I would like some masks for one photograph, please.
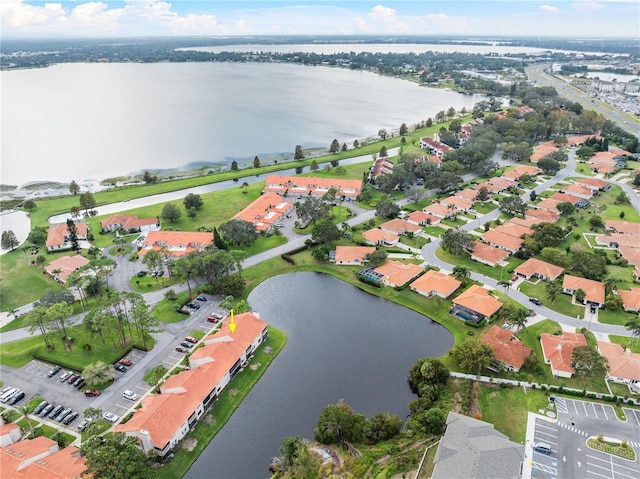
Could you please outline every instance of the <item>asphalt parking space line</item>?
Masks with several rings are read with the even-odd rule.
[[[613,479],[613,477],[612,475],[608,475],[600,474],[587,468],[587,473],[592,476],[597,476],[608,479]],[[610,471],[608,472],[613,472],[611,471]]]
[[[592,406],[593,412],[597,419],[599,418],[595,405],[596,404],[592,402],[588,403]]]
[[[607,410],[609,408],[603,405],[601,405],[603,412],[605,416],[605,420],[609,421],[609,415],[608,417]]]
[[[586,408],[586,403],[582,401],[580,401],[581,406],[582,405],[584,412],[584,413],[588,418],[587,406]]]
[[[637,473],[639,472],[637,470],[633,471],[637,474],[632,475],[626,474],[617,470],[612,470],[613,474],[616,479],[623,477],[631,479],[637,479],[638,477]]]
[[[625,412],[631,411],[634,419],[637,424],[640,425],[640,415],[637,410],[625,408]],[[626,414],[627,416],[630,414]]]
[[[548,426],[540,423],[537,423],[536,426],[536,430],[539,429],[548,429],[557,432],[557,427]]]
[[[141,390],[146,392],[148,389],[148,387],[141,386],[137,385],[133,386],[133,387]]]
[[[612,464],[616,469],[619,468],[626,469],[632,472],[634,472],[637,474],[634,476],[631,477],[637,477],[638,469],[627,466],[623,464],[618,463],[614,463]]]

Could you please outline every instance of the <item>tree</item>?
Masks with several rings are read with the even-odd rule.
[[[503,198],[500,202],[500,210],[504,213],[509,215],[518,216],[523,216],[525,211],[525,205],[519,196],[514,195],[507,197]]]
[[[478,189],[475,199],[476,201],[483,202],[488,201],[491,197],[488,189],[484,186],[482,186],[482,187]]]
[[[487,367],[495,358],[491,346],[487,344],[483,344],[478,340],[467,340],[455,346],[449,353],[451,357],[461,368],[471,371],[476,374],[479,374],[481,370]]]
[[[295,150],[294,156],[294,160],[300,160],[305,158],[301,145],[296,145]]]
[[[456,187],[463,182],[461,177],[454,173],[444,170],[446,171],[436,171],[429,175],[425,179],[425,184],[442,192],[448,189]]]
[[[90,192],[85,192],[87,193],[82,193],[79,198],[79,203],[81,208],[85,210],[85,212],[88,212],[88,210],[92,210],[96,205],[97,204],[95,199],[92,193]]]
[[[586,292],[582,289],[577,289],[574,294],[575,298],[576,301],[582,303],[584,302],[586,296]]]
[[[250,246],[257,239],[258,235],[254,224],[237,218],[220,225],[219,230],[223,237],[226,243],[236,246],[242,246],[240,245]]]
[[[353,147],[354,149],[359,148],[360,145],[358,140],[356,138],[353,143]]]
[[[238,162],[235,160],[233,160],[230,167],[231,171],[237,171],[239,169],[238,166]]]
[[[69,241],[71,244],[71,249],[76,252],[80,249],[79,245],[76,225],[72,219],[68,218],[66,222],[67,228],[69,235]]]
[[[548,223],[544,222],[533,226],[534,231],[533,238],[542,248],[558,246],[564,239],[565,233],[563,228],[554,223]]]
[[[553,174],[557,173],[560,169],[560,163],[552,158],[546,156],[538,161],[537,166],[542,169],[544,173],[549,174]]]
[[[625,328],[630,331],[632,337],[635,337],[637,343],[640,338],[640,315],[636,315],[625,323]]]
[[[20,243],[17,238],[15,234],[12,230],[7,230],[2,232],[1,239],[1,245],[2,249],[13,251]]]
[[[446,115],[448,118],[452,118],[455,116],[456,112],[455,108],[454,107],[450,107],[447,111]]]
[[[138,338],[142,340],[144,349],[149,350],[147,343],[153,334],[160,331],[157,327],[159,323],[155,316],[153,315],[149,306],[140,294],[134,293],[130,293],[126,296],[129,302],[129,319],[131,323],[133,323]]]
[[[556,207],[561,214],[562,215],[569,216],[575,212],[575,206],[570,202],[560,202]]]
[[[417,205],[420,200],[425,196],[425,192],[424,188],[418,187],[414,187],[416,188],[412,188],[406,193],[406,197],[409,201],[409,202]]]
[[[71,325],[70,317],[73,313],[73,309],[71,305],[67,303],[56,303],[48,308],[45,314],[46,323],[50,325],[60,333],[62,341],[66,344],[66,349],[70,351],[72,346],[71,339],[68,334],[67,328]]]
[[[148,184],[152,184],[157,182],[158,178],[156,175],[152,175],[148,170],[145,170],[143,176],[143,181]]]
[[[385,129],[380,129],[378,133],[378,134],[382,140],[385,140],[387,138],[388,134],[387,130]]]
[[[508,298],[508,292],[512,284],[513,283],[509,280],[499,280],[497,283],[497,285],[503,287],[505,291],[505,294]]]
[[[592,230],[600,229],[605,227],[604,223],[601,216],[597,215],[592,215],[589,219],[589,223]]]
[[[118,432],[101,436],[93,436],[81,444],[80,453],[85,459],[87,468],[86,473],[95,479],[150,479],[156,476],[156,470],[153,466],[153,458],[145,454],[138,445],[138,440],[134,437]]]
[[[399,206],[389,199],[388,198],[384,198],[377,203],[376,208],[376,216],[387,218],[396,218],[398,215],[400,210]]]
[[[399,133],[401,136],[405,136],[408,132],[408,128],[406,124],[406,123],[403,122],[400,127],[399,132]]]
[[[318,221],[327,216],[329,212],[329,206],[320,199],[309,196],[304,201],[299,203],[296,207],[296,213],[301,222],[306,225],[310,223],[314,224]]]
[[[163,207],[161,213],[161,218],[168,221],[172,223],[180,219],[181,215],[182,214],[180,210],[175,204],[171,203],[166,203]]]
[[[157,273],[163,270],[163,259],[158,251],[151,249],[145,253],[142,259],[142,263],[148,267],[154,274],[157,284],[158,280],[158,276]]]
[[[545,286],[547,298],[551,301],[553,305],[557,296],[562,290],[562,288],[558,281],[551,281],[547,282]]]
[[[199,194],[190,193],[186,195],[183,201],[184,207],[188,210],[194,208],[197,210],[201,209],[203,205],[203,200]]]
[[[328,245],[331,241],[335,241],[341,237],[341,233],[338,227],[332,222],[326,219],[315,224],[312,231],[312,240],[316,243],[322,243]]]
[[[54,344],[48,330],[48,323],[49,319],[46,314],[47,308],[36,303],[33,309],[30,310],[25,319],[25,325],[28,329],[29,333],[33,335],[35,331],[40,331],[41,334],[47,348],[52,349],[54,348]]]
[[[23,204],[23,208],[28,211],[32,210],[33,209],[37,206],[34,200],[30,199],[26,199]]]
[[[364,428],[364,435],[367,441],[373,444],[390,439],[399,434],[403,424],[402,419],[397,415],[392,415],[388,412],[379,412],[370,419],[366,420]]]
[[[115,378],[115,370],[113,365],[105,363],[101,361],[97,361],[96,363],[90,364],[85,367],[82,372],[82,376],[84,377],[88,385],[98,385],[110,382]]]
[[[529,317],[530,311],[529,309],[522,307],[517,307],[510,316],[510,320],[516,328],[516,335],[520,334],[521,330],[525,328],[528,317]]]
[[[365,422],[365,417],[360,414],[356,414],[341,398],[337,404],[325,406],[318,420],[314,433],[315,440],[324,444],[334,444],[346,441],[353,442],[360,442],[363,437]]]
[[[80,189],[78,184],[77,184],[75,180],[72,180],[69,186],[69,192],[75,195],[79,192]]]
[[[586,345],[575,347],[572,354],[572,360],[571,364],[576,374],[576,375],[586,377],[599,377],[603,378],[608,370],[608,363],[607,359],[599,354],[596,349]]]
[[[383,145],[380,150],[379,154],[379,158],[385,158],[388,156],[388,152],[386,147],[387,146]]]
[[[192,297],[192,294],[190,286],[190,279],[195,278],[198,272],[197,264],[197,260],[194,255],[188,255],[178,259],[174,264],[173,271],[174,275],[178,278],[186,281],[190,297]]]
[[[259,168],[260,166],[260,161],[258,156],[256,155],[254,158],[253,163],[253,167],[255,168]]]
[[[442,237],[441,247],[456,256],[460,256],[467,250],[471,249],[474,241],[472,235],[464,230],[456,229],[448,229]]]
[[[467,267],[461,266],[454,266],[453,270],[452,271],[454,278],[455,278],[460,281],[463,282],[467,280],[471,277],[471,273],[469,269]]]
[[[329,150],[330,153],[334,154],[338,152],[340,148],[340,145],[337,139],[334,139],[331,144]]]
[[[388,256],[386,251],[381,249],[382,250],[377,250],[365,256],[365,260],[367,260],[370,267],[376,268],[386,262]]]
[[[314,159],[313,159],[310,165],[310,170],[315,172],[316,171],[319,169],[319,166],[316,160]]]

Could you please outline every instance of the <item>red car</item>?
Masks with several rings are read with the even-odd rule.
[[[125,366],[129,366],[129,367],[133,365],[132,361],[126,358],[124,358],[122,359],[117,362]]]
[[[180,346],[178,346],[174,349],[178,352],[182,353],[186,353],[187,351],[186,349]]]
[[[92,390],[90,389],[85,391],[85,396],[90,397],[95,397],[100,395],[100,391],[98,390]]]
[[[195,338],[190,336],[186,336],[188,337],[185,337],[185,341],[189,342],[190,343],[195,344],[199,341]]]
[[[511,279],[512,282],[516,282],[519,278],[519,276],[518,275],[514,275]]]

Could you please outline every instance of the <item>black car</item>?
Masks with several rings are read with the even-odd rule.
[[[591,304],[590,307],[590,312],[593,314],[595,314],[597,310],[596,306],[595,304]]]
[[[196,300],[203,302],[206,302],[207,300],[207,298],[203,295],[198,295],[200,296],[196,297]]]
[[[79,415],[79,413],[75,412],[72,411],[71,413],[66,416],[62,422],[64,425],[68,425],[76,419]]]
[[[542,304],[542,303],[539,299],[535,298],[529,298],[529,301],[536,305],[541,306]]]
[[[72,382],[72,386],[76,387],[80,385],[84,380],[84,377],[80,376],[79,376]]]
[[[25,393],[21,391],[20,391],[14,395],[7,403],[11,405],[15,405],[25,397]]]
[[[117,371],[124,373],[128,371],[128,368],[121,364],[115,364],[114,367]]]
[[[49,379],[50,378],[56,375],[61,369],[61,367],[59,366],[54,366],[53,368],[49,370],[48,375]]]

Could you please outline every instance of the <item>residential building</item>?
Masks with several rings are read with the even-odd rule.
[[[525,211],[525,219],[535,220],[539,222],[537,223],[548,222],[555,223],[559,218],[559,214],[553,211],[542,209],[530,209]]]
[[[426,213],[423,211],[415,211],[407,215],[406,220],[411,223],[422,226],[429,225],[437,225],[441,220],[439,217]]]
[[[618,251],[621,256],[627,260],[628,264],[633,265],[636,269],[640,270],[640,248],[634,247],[629,247],[619,246]]]
[[[51,454],[33,463],[21,470],[14,478],[27,479],[80,479],[87,468],[85,460],[80,454],[80,450],[74,446],[67,446],[67,447]],[[3,476],[5,478],[11,478],[15,476]]]
[[[610,183],[604,180],[596,178],[578,178],[572,181],[577,184],[589,187],[593,190],[604,191],[609,190],[611,186]]]
[[[400,261],[388,260],[382,265],[374,269],[374,273],[381,275],[381,281],[384,285],[392,287],[401,287],[403,286],[424,272],[423,268],[417,265],[411,263],[405,264]]]
[[[51,226],[48,231],[46,245],[48,251],[55,251],[72,248],[67,224],[66,222]],[[74,222],[76,229],[77,240],[87,240],[88,227],[87,223],[83,222]]]
[[[513,254],[519,250],[524,242],[524,240],[498,231],[494,229],[490,229],[484,233],[482,237],[484,241],[490,245],[507,251]]]
[[[582,304],[594,304],[601,308],[604,307],[605,297],[605,285],[601,282],[565,274],[562,286],[564,293],[576,296],[575,295],[576,291],[581,290],[585,292],[585,298]]]
[[[452,195],[458,197],[459,197],[467,200],[472,202],[472,205],[476,200],[476,196],[477,198],[478,193],[476,190],[468,188],[465,189],[457,192]]]
[[[19,441],[22,437],[22,432],[20,426],[14,423],[9,423],[0,425],[0,447],[4,448]]]
[[[524,446],[509,440],[507,436],[495,430],[492,424],[460,414],[453,412],[449,412],[446,423],[446,430],[440,441],[434,460],[434,468],[431,475],[431,479],[485,479],[490,478],[517,479],[521,477],[522,464],[524,456]]]
[[[633,394],[640,394],[640,354],[633,353],[628,349],[625,350],[620,344],[597,341],[599,353],[606,358],[609,366],[607,375],[607,379],[617,383],[626,384]]]
[[[465,212],[472,208],[474,201],[464,198],[457,196],[451,196],[440,200],[440,204],[448,208],[453,208],[461,212]]]
[[[534,225],[544,222],[537,218],[532,217],[530,218],[523,218],[515,217],[503,224],[516,224],[528,227],[529,228],[533,228]]]
[[[410,284],[411,290],[427,297],[438,296],[445,299],[452,295],[463,283],[449,275],[433,270],[429,270]]]
[[[587,186],[584,186],[576,184],[571,184],[562,187],[561,192],[564,193],[588,200],[592,198],[593,196],[598,194],[597,190],[595,191],[591,188]]]
[[[453,300],[453,306],[451,310],[451,314],[466,321],[472,321],[478,323],[484,319],[488,320],[491,316],[499,310],[503,303],[497,300],[494,296],[490,295],[488,290],[477,285],[473,285]]]
[[[488,180],[488,183],[492,185],[500,188],[503,190],[513,187],[515,187],[519,184],[515,180],[502,176],[498,177],[494,177]]]
[[[529,160],[533,163],[537,163],[539,160],[556,151],[558,151],[558,148],[554,141],[548,141],[535,146],[533,149],[533,152]]]
[[[443,157],[446,152],[452,149],[452,148],[436,139],[428,137],[425,137],[420,140],[420,148],[427,150],[432,154],[441,158]]]
[[[486,182],[475,185],[475,190],[478,191],[483,188],[486,188],[490,194],[498,194],[502,192],[505,188],[501,186],[499,186]]]
[[[261,321],[256,313],[246,313],[235,316],[236,329],[232,332],[227,318],[218,331],[204,338],[204,346],[193,351],[189,359],[189,368],[169,377],[160,387],[160,394],[147,395],[142,401],[141,406],[126,423],[118,425],[114,430],[137,438],[142,449],[146,452],[154,452],[163,458],[168,457],[180,441],[194,426],[259,346],[268,337],[267,324]]]
[[[564,268],[533,258],[529,258],[529,259],[513,270],[518,275],[523,277],[528,280],[532,277],[534,277],[549,281],[552,281],[556,279],[564,272]]]
[[[62,284],[66,284],[69,275],[91,262],[86,258],[78,254],[73,256],[67,256],[61,257],[50,262],[49,266],[45,266],[45,270],[57,281]]]
[[[339,265],[356,265],[360,266],[364,264],[366,260],[365,259],[368,255],[376,251],[376,247],[358,246],[336,246],[335,254],[332,261]]]
[[[381,224],[379,228],[383,230],[393,234],[400,235],[407,234],[408,232],[415,233],[421,231],[421,227],[403,219],[396,218]]]
[[[567,137],[567,146],[571,147],[584,144],[588,139],[593,138],[599,141],[605,140],[602,136],[593,134],[595,135],[575,135]]]
[[[507,222],[493,229],[498,232],[504,234],[517,238],[523,238],[528,235],[529,236],[533,235],[534,231],[532,228],[516,223],[511,222]]]
[[[325,195],[330,189],[336,190],[344,199],[351,200],[355,200],[362,190],[362,180],[331,178],[306,177],[300,176],[283,176],[275,174],[269,174],[266,179],[264,192],[274,192],[281,196],[286,197],[290,195],[321,197]]]
[[[636,236],[640,235],[640,223],[627,221],[617,220],[605,220],[604,222],[606,229],[620,234],[634,235]],[[640,247],[640,238],[638,238],[638,247]]]
[[[553,376],[571,378],[575,370],[571,367],[573,351],[577,346],[587,346],[586,338],[583,334],[575,333],[565,332],[560,336],[547,333],[541,333],[540,338],[545,362],[551,366],[551,371]]]
[[[439,203],[435,203],[426,207],[422,211],[433,216],[435,216],[441,219],[446,219],[457,214],[457,210],[454,206],[453,208],[445,206]]]
[[[558,206],[559,202],[551,199],[543,199],[534,206],[539,210],[545,210],[554,213],[557,215],[561,214],[558,208]]]
[[[278,193],[271,191],[267,191],[233,217],[254,224],[257,232],[267,232],[271,230],[273,226],[294,210],[294,203],[287,202]]]
[[[626,311],[640,312],[640,288],[632,288],[629,290],[617,290],[618,295],[622,298],[624,310]]]
[[[502,263],[510,254],[510,252],[479,241],[475,241],[473,249],[471,253],[471,259],[490,266],[495,266]]]
[[[491,348],[495,357],[501,364],[504,369],[515,372],[519,372],[523,365],[526,358],[531,354],[532,350],[522,344],[522,342],[516,337],[512,331],[493,324],[481,339],[481,344],[488,344]]]
[[[613,248],[618,248],[622,247],[631,248],[640,248],[640,236],[632,234],[611,233],[606,235],[599,235],[596,237],[596,241],[598,244],[607,246]]]
[[[119,214],[120,215],[115,215],[101,221],[102,232],[109,232],[116,231],[120,229],[123,229],[129,233],[132,233],[145,231],[159,229],[160,225],[158,218],[138,218],[137,215]]]
[[[44,436],[40,436],[33,439],[25,439],[0,448],[0,470],[3,479],[16,479],[24,477],[25,469],[37,461],[40,461],[57,452],[59,449],[58,443]]]
[[[366,243],[373,245],[390,246],[395,245],[399,240],[399,236],[395,234],[383,230],[379,228],[374,228],[363,233],[364,238]]]
[[[569,194],[559,193],[555,193],[548,198],[551,200],[557,201],[559,203],[565,202],[569,202],[577,208],[584,208],[590,205],[588,200]]]
[[[167,231],[153,230],[148,232],[145,238],[140,238],[141,244],[141,249],[138,254],[142,256],[151,250],[159,251],[164,247],[173,257],[178,257],[185,256],[193,252],[200,251],[209,245],[213,243],[213,233],[209,232],[197,232]]]
[[[375,160],[371,168],[370,178],[375,179],[380,176],[386,174],[392,174],[395,164],[390,160],[386,157],[380,157]]]

